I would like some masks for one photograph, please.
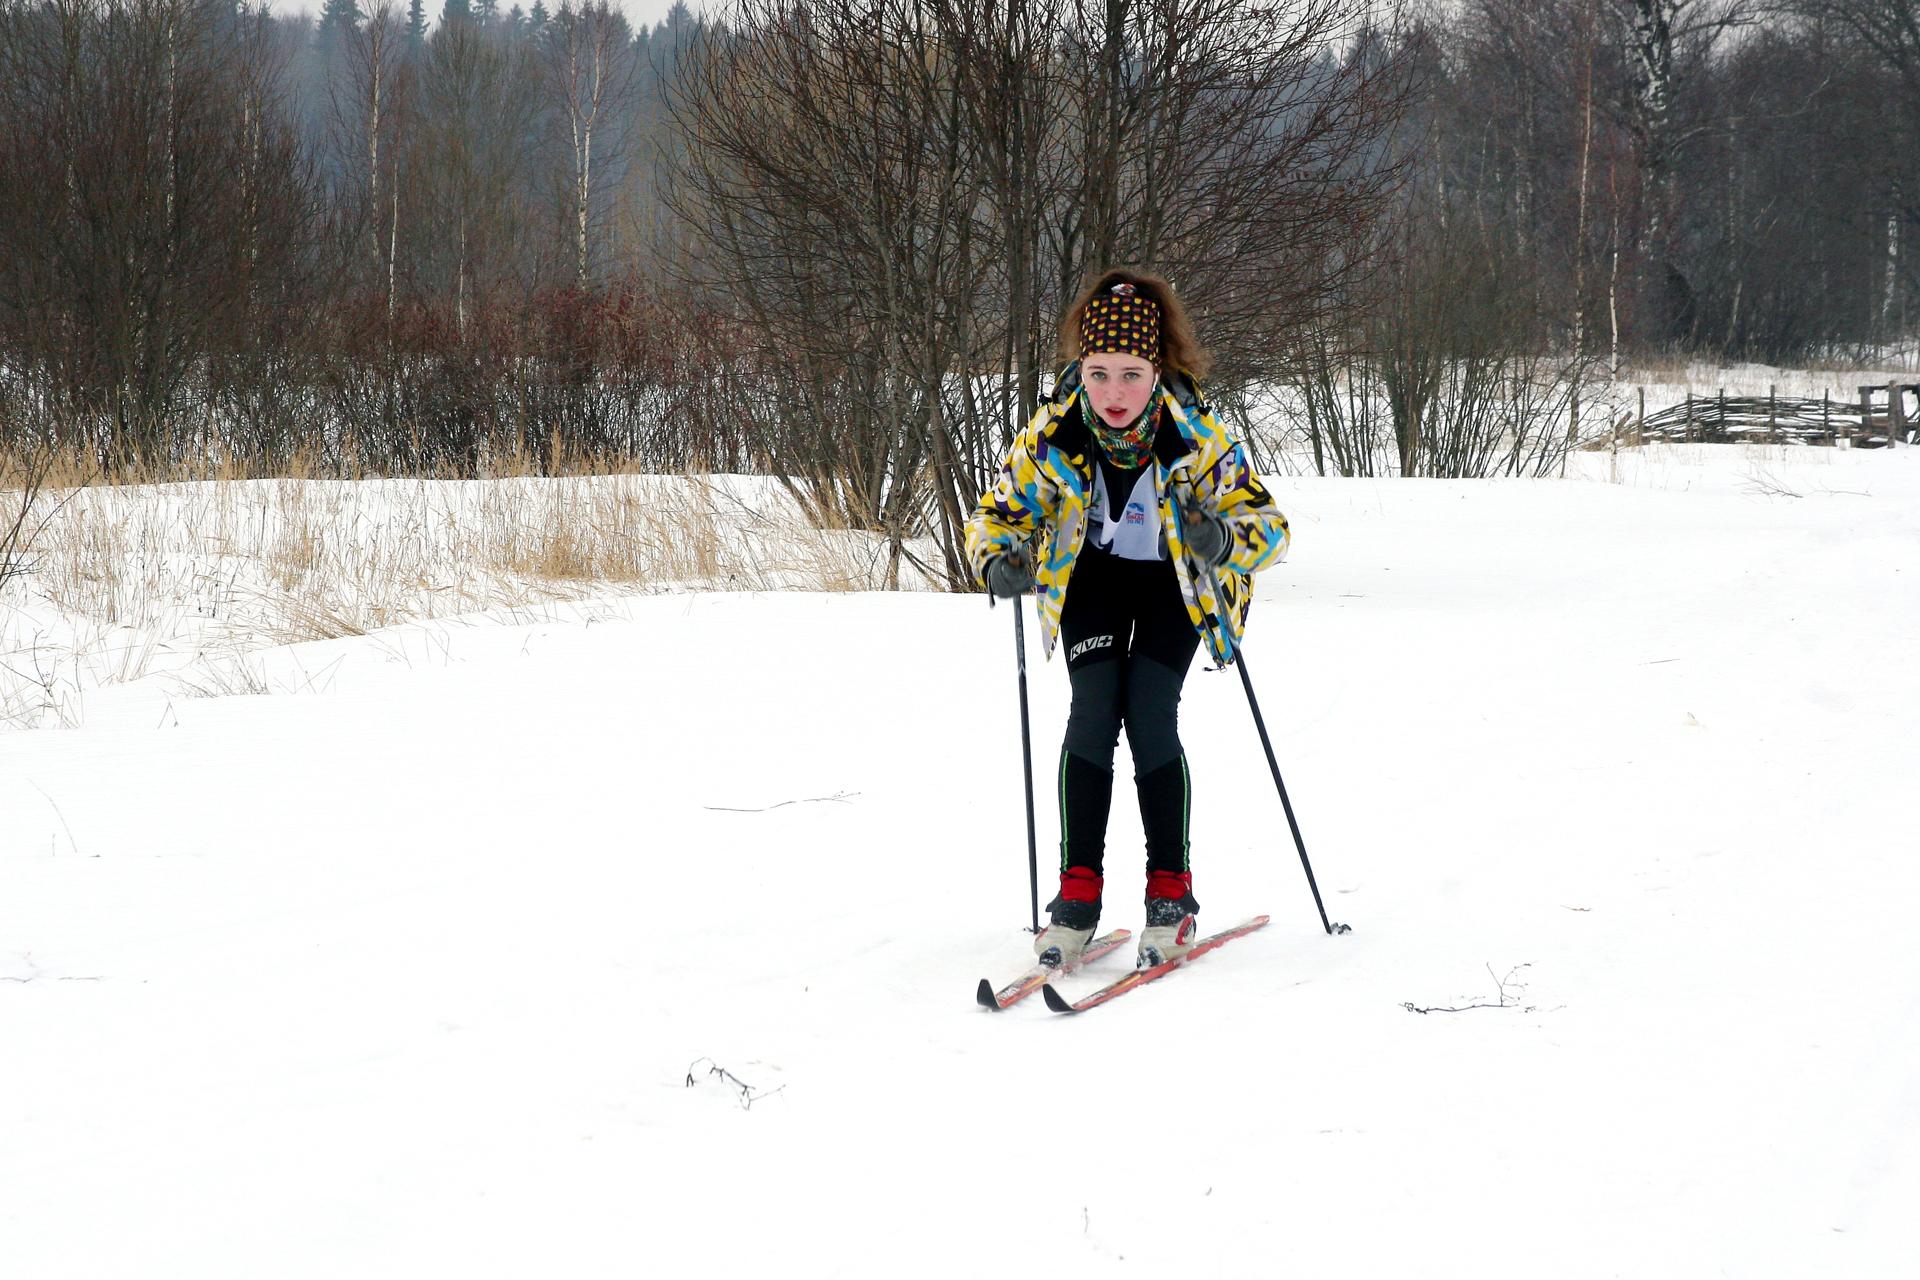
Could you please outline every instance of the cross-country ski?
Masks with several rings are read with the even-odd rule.
[[[1049,1009],[1057,1013],[1079,1013],[1098,1006],[1189,965],[1198,958],[1230,941],[1256,931],[1269,923],[1269,916],[1261,915],[1227,930],[1202,938],[1180,957],[1133,971],[1071,1002],[1061,995],[1050,982],[1044,988],[1043,997]]]
[[[1003,1010],[1029,996],[1046,985],[1050,978],[1071,972],[1121,946],[1132,936],[1130,930],[1118,929],[1091,941],[1077,961],[1055,966],[1036,964],[1020,977],[996,990],[989,979],[981,978],[976,994],[977,1002],[984,1008],[995,1011]]]

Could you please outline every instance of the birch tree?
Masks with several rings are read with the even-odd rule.
[[[397,308],[401,215],[399,163],[411,82],[407,20],[393,0],[377,0],[360,24],[338,33],[330,91],[334,133],[341,158],[343,204],[348,204],[365,255],[358,277],[383,291],[389,330]]]
[[[516,249],[529,225],[530,132],[534,116],[533,76],[522,51],[485,33],[476,19],[452,19],[433,33],[421,74],[422,111],[419,129],[423,165],[420,177],[432,239],[422,239],[425,278],[451,296],[457,335],[467,337],[476,299],[496,280],[511,278],[524,263]]]
[[[1641,301],[1652,308],[1661,341],[1688,341],[1695,323],[1693,290],[1676,249],[1676,230],[1679,214],[1678,167],[1684,144],[1711,126],[1700,120],[1683,122],[1676,110],[1688,76],[1697,75],[1723,33],[1753,21],[1751,0],[1610,0],[1631,66],[1631,93],[1627,105],[1627,124],[1634,141],[1643,201],[1640,222]]]
[[[625,128],[634,96],[635,70],[631,31],[624,16],[611,9],[607,0],[587,0],[578,6],[567,0],[539,32],[543,92],[564,129],[569,158],[568,209],[576,286],[584,290],[589,284],[596,223],[600,214],[598,194],[617,170]]]

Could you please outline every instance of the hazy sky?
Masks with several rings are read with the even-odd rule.
[[[637,28],[643,25],[650,28],[664,19],[675,0],[612,0],[613,6],[626,14],[630,23]],[[317,14],[323,6],[323,0],[268,0],[275,13],[296,13]],[[424,0],[429,25],[437,22],[445,0]],[[516,2],[524,9],[530,8],[535,0],[499,0],[501,12],[508,12]],[[696,12],[715,6],[708,0],[686,0],[688,7]],[[560,0],[545,0],[549,10],[558,9]],[[404,12],[408,0],[394,0],[396,7]],[[362,9],[369,7],[368,0],[361,0]]]

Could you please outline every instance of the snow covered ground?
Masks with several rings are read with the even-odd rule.
[[[255,651],[233,696],[190,696],[163,673],[89,691],[80,728],[0,733],[0,1274],[17,1278],[1056,1274],[1899,1277],[1920,1254],[1920,979],[1913,750],[1920,721],[1920,453],[1693,448],[1579,461],[1586,479],[1486,482],[1275,480],[1297,535],[1292,560],[1261,579],[1247,657],[1331,914],[1354,932],[1322,935],[1234,674],[1195,672],[1183,716],[1195,782],[1196,888],[1209,928],[1270,911],[1273,926],[1083,1018],[976,1008],[973,985],[1024,966],[1028,909],[1011,616],[976,597],[816,592],[613,596]],[[1138,928],[1139,823],[1123,798],[1111,832],[1109,924]],[[1032,698],[1041,778],[1058,745],[1065,677],[1033,653]],[[1056,825],[1041,782],[1042,862]]]

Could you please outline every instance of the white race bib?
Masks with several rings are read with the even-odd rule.
[[[1107,488],[1104,468],[1095,465],[1095,509],[1100,519],[1092,535],[1097,546],[1121,558],[1142,561],[1161,560],[1160,514],[1156,480],[1157,467],[1150,465],[1144,468],[1125,504],[1117,511]]]

